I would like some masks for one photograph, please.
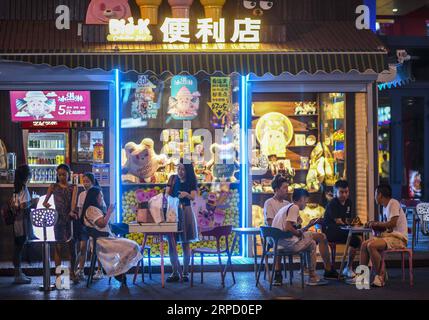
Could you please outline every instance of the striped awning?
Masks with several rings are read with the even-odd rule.
[[[124,72],[133,71],[140,72],[152,72],[157,75],[167,72],[174,74],[185,72],[192,74],[203,72],[210,74],[221,72],[225,74],[238,73],[243,75],[252,73],[259,76],[269,73],[273,75],[279,75],[283,73],[297,74],[303,72],[314,74],[320,72],[331,73],[336,71],[347,73],[353,71],[357,71],[361,73],[370,72],[380,73],[388,68],[386,55],[380,52],[342,53],[316,53],[272,52],[260,52],[198,53],[165,52],[157,54],[151,53],[146,54],[138,53],[87,54],[83,53],[75,54],[24,54],[0,55],[0,59],[28,62],[34,64],[47,64],[53,66],[64,65],[72,69],[81,67],[89,69],[98,68],[109,70],[117,68]]]
[[[229,74],[233,73],[263,75],[269,73],[273,75],[279,75],[283,73],[297,74],[303,72],[314,74],[320,72],[331,73],[336,71],[346,73],[353,71],[362,73],[371,72],[380,73],[384,70],[388,70],[387,54],[382,44],[373,33],[367,30],[358,30],[349,23],[335,22],[311,24],[303,23],[286,26],[287,41],[275,43],[245,44],[184,44],[110,43],[105,41],[105,32],[97,27],[90,26],[82,37],[76,36],[79,32],[77,24],[71,24],[71,30],[57,30],[52,22],[8,21],[0,21],[0,59],[27,62],[34,64],[47,64],[51,66],[66,66],[70,68],[79,68],[112,70],[117,68],[124,72],[135,71],[139,73],[150,72],[161,74],[167,72],[174,74],[185,72],[193,74],[204,72],[211,74],[218,72]]]

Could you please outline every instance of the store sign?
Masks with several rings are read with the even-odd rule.
[[[208,104],[212,111],[216,116],[219,119],[223,118],[230,107],[230,77],[211,77],[211,100]]]
[[[128,24],[124,19],[119,20],[115,19],[109,19],[109,33],[107,37],[107,41],[118,42],[123,41],[130,42],[128,41],[143,42],[147,42],[152,41],[153,38],[150,31],[148,27],[149,23],[149,19],[139,19],[136,26],[134,23],[134,20],[131,16],[128,20]]]
[[[82,122],[91,121],[90,98],[90,91],[11,91],[10,94],[12,121],[17,122],[35,122],[35,126],[43,125],[44,122],[49,122],[49,125],[53,126],[55,121],[62,122],[70,122],[68,121]]]
[[[135,25],[134,19],[130,17],[127,22],[123,19],[109,19],[109,33],[107,37],[107,41],[117,42],[121,41],[134,42],[151,42],[153,39],[149,27],[150,21],[147,19],[139,19]],[[190,24],[190,18],[166,18],[160,29],[163,35],[163,42],[171,44],[176,43],[191,43]],[[225,33],[226,25],[225,19],[221,18],[218,22],[208,17],[208,19],[197,19],[197,32],[194,37],[202,43],[208,43],[210,39],[217,43],[223,43],[227,42]],[[230,41],[233,43],[260,43],[260,38],[261,20],[247,18],[234,20],[234,31]]]

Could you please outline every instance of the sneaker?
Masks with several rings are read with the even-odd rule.
[[[384,287],[385,283],[385,282],[381,276],[377,275],[376,275],[372,284],[372,286],[377,287]]]
[[[189,282],[189,274],[188,273],[184,273],[183,272],[182,277],[183,282]]]
[[[282,274],[280,273],[276,273],[274,277],[274,280],[272,285],[275,286],[282,286]]]
[[[346,269],[345,267],[342,273],[343,276],[347,278],[354,278],[356,277],[356,273],[351,269],[350,270],[347,266]]]
[[[78,269],[77,268],[76,276],[78,279],[82,280],[86,279],[85,278],[84,270]]]
[[[309,269],[308,268],[304,268],[304,276],[309,276]],[[301,273],[301,270],[298,272]]]
[[[175,273],[171,274],[171,275],[167,277],[166,282],[170,283],[175,282],[177,282],[181,279],[180,278],[179,274]]]
[[[339,273],[334,269],[333,269],[329,271],[325,271],[324,276],[325,279],[330,279],[337,280],[339,277]]]
[[[13,283],[16,284],[30,284],[32,280],[28,277],[23,274],[18,275],[20,276],[16,276]]]
[[[104,276],[104,275],[101,269],[98,269],[94,275],[93,278],[93,280],[101,280]]]
[[[309,286],[318,286],[327,285],[329,283],[328,281],[318,277],[314,277],[316,278],[310,278],[306,284]]]

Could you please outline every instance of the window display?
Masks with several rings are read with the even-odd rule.
[[[239,203],[239,165],[238,161],[239,139],[239,76],[200,75],[196,76],[183,75],[156,77],[148,75],[139,75],[134,77],[130,75],[127,81],[122,82],[121,160],[122,166],[122,221],[129,224],[153,222],[152,209],[154,204],[145,200],[145,195],[149,195],[153,199],[160,199],[161,207],[165,197],[164,192],[169,178],[177,173],[177,166],[181,159],[186,159],[192,162],[198,183],[198,195],[191,205],[198,224],[199,233],[215,226],[227,225],[240,226]],[[155,237],[147,239],[155,256],[160,254],[159,241]],[[201,241],[195,243],[191,246],[215,246],[215,242],[200,237]],[[137,241],[141,241],[141,236],[131,232],[128,237]],[[237,246],[235,253],[240,252]],[[178,246],[180,255],[182,249]]]
[[[346,169],[345,160],[345,94],[337,93],[306,93],[288,94],[284,93],[272,94],[257,93],[253,95],[252,118],[252,127],[255,131],[252,147],[252,225],[256,227],[264,224],[263,209],[265,201],[274,195],[271,183],[275,175],[281,174],[290,180],[289,191],[289,198],[295,188],[304,188],[310,192],[310,203],[301,214],[304,226],[312,219],[322,217],[324,212],[322,194],[324,187],[333,185],[336,180],[345,177]]]

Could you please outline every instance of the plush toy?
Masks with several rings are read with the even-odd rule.
[[[235,147],[233,143],[229,143],[223,144],[213,143],[210,149],[212,154],[212,158],[207,164],[207,169],[211,171],[214,178],[216,182],[222,181],[226,181],[235,182],[236,180],[234,176],[235,172],[239,170],[239,164],[235,157]]]
[[[286,158],[286,152],[287,142],[285,136],[284,128],[280,127],[276,129],[266,129],[262,138],[261,145],[261,153],[267,156],[275,155],[280,158]]]
[[[132,16],[130,7],[127,0],[91,0],[90,4],[89,4],[86,16],[86,24],[108,24],[110,19],[127,19]]]
[[[131,141],[125,145],[125,151],[126,161],[123,166],[123,173],[127,175],[123,180],[134,182],[156,182],[155,174],[158,169],[167,165],[167,155],[157,155],[154,150],[154,143],[152,139],[145,138],[139,145]]]
[[[1,170],[5,170],[8,169],[7,152],[6,146],[2,140],[0,140],[0,168]]]
[[[326,145],[319,142],[317,143],[310,156],[310,166],[309,171],[307,175],[306,181],[308,190],[316,192],[320,189],[320,184],[325,181],[331,182],[334,178],[334,171],[332,165],[329,161],[329,159],[332,159],[332,155],[329,149]]]
[[[176,97],[169,97],[169,108],[167,113],[172,116],[176,120],[190,120],[195,118],[198,114],[200,99],[199,101],[200,93],[197,91],[192,93],[187,87],[183,86],[177,93]]]

